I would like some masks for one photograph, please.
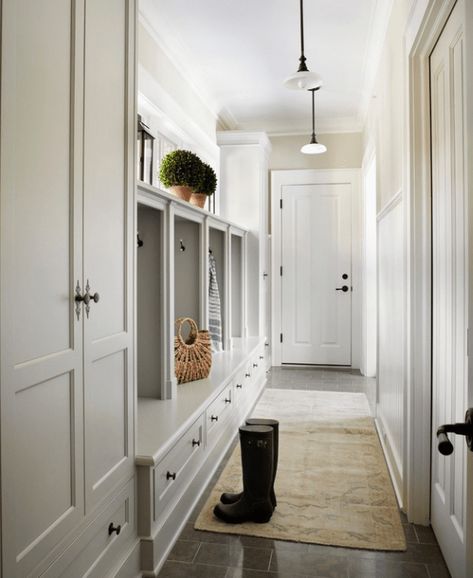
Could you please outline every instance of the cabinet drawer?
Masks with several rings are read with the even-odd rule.
[[[236,407],[245,399],[246,392],[248,388],[247,379],[245,379],[245,371],[239,371],[233,380],[233,385],[234,401]]]
[[[159,516],[166,508],[171,506],[174,497],[176,497],[190,479],[203,453],[203,416],[201,416],[182,436],[174,446],[155,468],[153,473],[154,477],[154,519],[157,520]]]
[[[134,535],[135,531],[134,478],[113,498],[113,500],[105,509],[85,530],[82,534],[48,570],[40,576],[47,578],[56,578],[64,576],[77,577],[82,576],[104,578],[119,560],[127,541]]]
[[[233,386],[231,385],[226,387],[212,403],[208,407],[206,412],[207,422],[207,435],[214,431],[218,431],[223,423],[231,412],[231,410],[233,403]],[[207,437],[207,442],[210,440]]]

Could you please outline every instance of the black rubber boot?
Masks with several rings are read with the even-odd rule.
[[[273,427],[273,477],[270,494],[270,498],[272,503],[273,509],[277,507],[277,502],[274,489],[274,483],[276,476],[278,460],[279,424],[278,420],[259,418],[250,418],[246,420],[246,425],[256,426],[259,425]],[[243,493],[223,493],[220,499],[223,504],[231,504],[237,502],[241,497]]]
[[[230,504],[219,503],[214,509],[215,516],[228,523],[242,523],[248,521],[259,523],[265,523],[269,521],[273,512],[273,508],[270,497],[270,493],[273,476],[273,428],[266,426],[241,426],[239,430],[240,436],[241,456],[243,479],[243,493],[237,502]]]

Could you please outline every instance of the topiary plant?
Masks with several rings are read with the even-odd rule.
[[[210,196],[215,193],[216,188],[217,184],[217,179],[216,174],[212,167],[206,163],[202,163],[202,167],[201,180],[196,188],[196,192]]]
[[[159,175],[161,183],[167,188],[175,186],[185,186],[190,187],[195,190],[200,183],[202,178],[203,163],[198,156],[190,151],[178,149],[169,153],[162,159]]]

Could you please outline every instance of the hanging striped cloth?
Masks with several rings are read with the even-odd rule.
[[[209,331],[212,341],[212,349],[217,352],[223,350],[222,341],[221,305],[217,277],[215,257],[210,252],[209,257]]]

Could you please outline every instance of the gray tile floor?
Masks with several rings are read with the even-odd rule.
[[[231,447],[189,519],[177,542],[160,572],[159,578],[401,578],[449,578],[448,573],[434,535],[430,528],[409,524],[405,516],[401,514],[408,545],[407,551],[401,553],[368,551],[289,542],[250,537],[208,533],[194,530],[193,523],[234,447]],[[345,370],[302,368],[274,368],[269,375],[267,387],[337,391],[364,392],[373,410],[375,402],[376,390],[375,379],[364,378],[357,371]]]

